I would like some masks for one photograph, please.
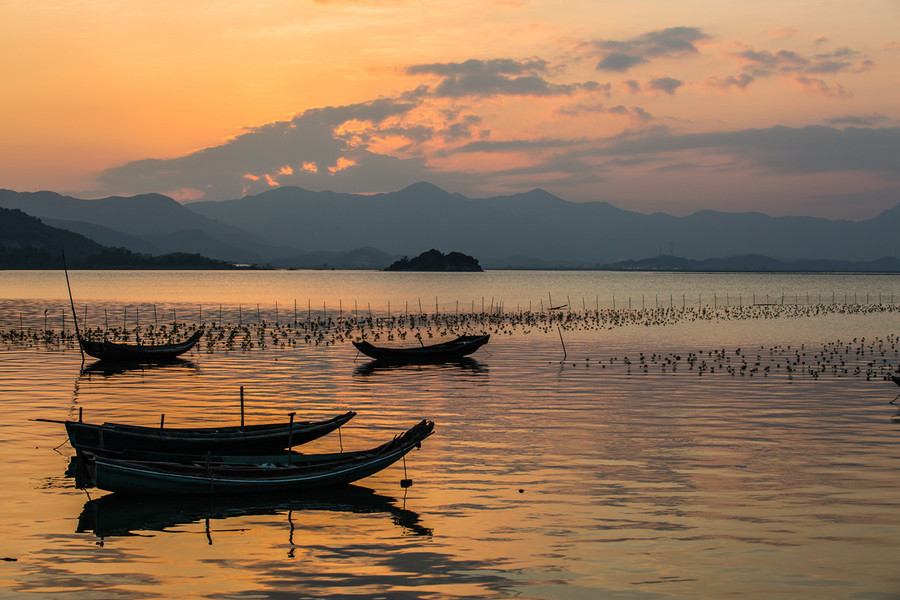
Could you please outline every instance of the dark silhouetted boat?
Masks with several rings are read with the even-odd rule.
[[[203,328],[198,329],[188,338],[182,342],[167,344],[153,344],[149,345],[116,343],[104,339],[99,341],[86,339],[81,333],[75,308],[64,253],[62,257],[67,287],[77,338],[83,355],[87,354],[102,361],[154,362],[171,360],[189,351],[201,338],[203,334]]]
[[[134,461],[95,456],[91,459],[86,452],[88,472],[94,486],[104,490],[125,494],[157,495],[273,493],[304,490],[349,484],[381,471],[402,458],[433,433],[434,423],[425,419],[407,431],[381,446],[363,451],[305,455],[286,454],[279,457],[266,457],[265,461],[254,464],[243,456],[231,462],[211,463],[202,457],[192,462]]]
[[[169,361],[189,351],[201,338],[204,331],[200,328],[187,339],[179,343],[150,345],[114,343],[106,340],[96,341],[86,339],[78,335],[79,344],[85,353],[95,358],[106,361],[149,362]]]
[[[335,431],[356,415],[353,410],[324,421],[286,422],[254,425],[199,428],[175,428],[149,427],[116,423],[90,424],[79,421],[56,421],[45,419],[40,420],[65,424],[71,446],[81,452],[95,450],[140,452],[147,451],[177,454],[200,454],[213,453],[238,455],[275,453],[292,446],[309,442]]]
[[[455,360],[473,353],[489,341],[490,335],[464,335],[449,341],[437,344],[417,347],[395,348],[379,346],[375,346],[366,341],[353,342],[354,346],[362,353],[377,360],[389,362],[430,362]]]

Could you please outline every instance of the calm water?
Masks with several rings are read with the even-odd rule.
[[[0,392],[4,400],[0,446],[11,459],[2,468],[0,540],[0,587],[2,598],[504,598],[583,599],[780,598],[900,598],[900,501],[895,475],[900,464],[900,424],[891,419],[898,409],[887,404],[900,390],[882,377],[900,367],[896,311],[860,309],[800,318],[730,319],[564,331],[565,363],[558,331],[505,329],[465,364],[378,369],[346,343],[231,351],[194,351],[182,365],[119,371],[82,371],[77,349],[11,345],[0,351]],[[145,320],[153,305],[191,321],[220,303],[271,319],[278,301],[281,318],[293,317],[293,300],[309,311],[377,310],[434,309],[454,311],[457,303],[515,306],[566,303],[575,309],[642,301],[746,304],[748,296],[815,304],[819,298],[873,304],[900,300],[900,278],[895,276],[797,275],[684,275],[568,273],[492,273],[458,276],[326,272],[216,273],[78,273],[71,274],[76,303],[87,304],[97,326],[102,310],[127,320],[138,305]],[[156,424],[165,412],[166,424],[237,423],[239,387],[244,385],[248,423],[278,418],[291,411],[315,420],[353,409],[360,414],[337,436],[314,442],[309,452],[372,447],[424,417],[436,421],[435,434],[405,460],[412,487],[401,490],[402,463],[363,481],[355,488],[300,497],[142,501],[77,489],[66,471],[71,452],[61,426],[29,419],[65,419],[83,409],[85,420]],[[1,323],[10,328],[63,307],[66,285],[59,272],[0,273]]]

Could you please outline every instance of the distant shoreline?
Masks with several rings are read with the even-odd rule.
[[[136,266],[75,266],[69,265],[68,271],[205,271],[214,272],[221,271],[300,272],[304,271],[313,272],[343,271],[350,272],[391,273],[425,273],[438,274],[442,273],[455,274],[490,272],[591,272],[630,273],[728,274],[773,274],[796,275],[899,275],[900,271],[882,270],[725,270],[631,269],[557,267],[546,267],[524,268],[514,267],[485,269],[481,272],[465,271],[387,271],[383,269],[325,268],[288,268],[263,266],[239,267],[207,267],[173,266],[148,267]],[[0,272],[43,271],[63,271],[62,267],[23,267],[19,268],[1,267]]]

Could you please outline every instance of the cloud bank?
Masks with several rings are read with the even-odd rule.
[[[832,115],[801,126],[744,127],[712,122],[700,125],[678,115],[681,98],[693,95],[692,102],[720,103],[758,93],[761,80],[781,86],[778,93],[795,98],[823,97],[822,102],[847,102],[853,98],[852,88],[835,78],[862,77],[879,67],[872,56],[845,46],[823,51],[828,40],[806,41],[813,51],[802,51],[781,46],[800,37],[796,30],[782,29],[770,39],[775,47],[761,48],[736,40],[721,43],[700,28],[684,26],[653,30],[626,39],[600,39],[576,43],[574,51],[554,60],[539,57],[478,59],[405,65],[399,72],[410,85],[394,95],[348,105],[306,109],[291,119],[252,127],[217,145],[175,158],[133,161],[104,171],[98,181],[108,193],[164,192],[183,199],[230,199],[284,185],[358,193],[395,190],[422,180],[469,195],[519,191],[540,185],[575,200],[600,200],[611,181],[627,182],[636,177],[642,187],[657,173],[694,173],[696,178],[716,173],[721,186],[727,184],[722,173],[743,173],[731,186],[745,186],[748,176],[802,177],[817,173],[865,175],[859,181],[883,192],[900,180],[900,131],[897,120],[878,112],[835,110]],[[717,68],[738,65],[734,74],[697,71],[695,64],[700,57]],[[660,180],[659,195],[669,194],[670,180]],[[611,74],[617,81],[594,81],[598,73]]]

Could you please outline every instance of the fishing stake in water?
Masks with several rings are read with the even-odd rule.
[[[288,414],[290,419],[289,426],[289,434],[287,451],[288,455],[288,464],[291,464],[292,441],[293,429],[294,418],[296,413],[292,412]]]
[[[405,455],[402,460],[403,460],[404,478],[400,482],[401,488],[407,488],[411,487],[413,483],[412,479],[408,478],[406,468]]]
[[[61,251],[65,275],[70,302],[73,314],[73,318],[75,325],[76,333],[79,343],[79,347],[82,357],[82,365],[84,365],[85,360],[85,356],[83,348],[81,345],[81,339],[80,332],[71,291],[65,258],[64,251]]]

